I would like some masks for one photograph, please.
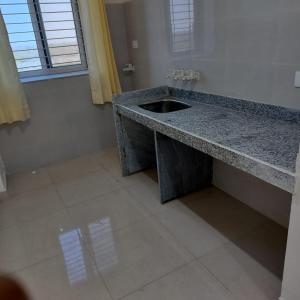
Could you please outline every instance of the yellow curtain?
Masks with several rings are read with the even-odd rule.
[[[23,89],[21,84],[19,81],[17,69],[16,65],[10,45],[8,38],[8,36],[3,18],[0,11],[0,124],[7,123],[11,123],[17,121],[24,121],[30,117],[29,109]]]
[[[113,94],[121,92],[120,84],[113,52],[105,7],[104,0],[79,0],[79,7],[85,43],[89,72],[93,103],[96,104],[102,104],[105,102],[111,102]]]

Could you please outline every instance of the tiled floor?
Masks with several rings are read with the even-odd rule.
[[[22,174],[8,178],[9,194],[0,196],[0,270],[18,278],[25,285],[33,300],[81,300],[105,299],[148,300],[209,300],[236,299],[244,300],[277,299],[279,295],[286,239],[286,230],[215,188],[211,187],[162,206],[159,202],[155,171],[148,171],[122,179],[115,148],[38,170],[36,174]]]

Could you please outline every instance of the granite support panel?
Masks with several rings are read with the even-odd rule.
[[[156,131],[155,136],[157,165],[160,189],[161,204],[178,197],[183,196],[202,187],[210,185],[212,178],[212,159],[211,157],[184,144],[168,137]]]
[[[154,135],[153,131],[144,126],[118,114],[119,113],[115,113],[115,120],[117,132],[117,137],[118,145],[121,161],[122,173],[124,177],[129,175],[148,168],[154,167],[156,163],[155,154],[155,148]]]

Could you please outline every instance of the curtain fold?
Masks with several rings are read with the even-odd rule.
[[[12,123],[18,121],[25,121],[30,117],[30,113],[25,94],[22,86],[19,80],[18,73],[13,53],[11,49],[5,24],[2,16],[0,11],[0,124],[8,123]]]
[[[115,61],[110,35],[104,0],[78,0],[79,8],[84,37],[85,39],[85,44],[92,94],[93,104],[103,104],[106,102],[111,102],[113,94],[121,92],[121,88]]]

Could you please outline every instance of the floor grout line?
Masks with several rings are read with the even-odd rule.
[[[53,216],[59,213],[60,212],[66,211],[66,208],[60,196],[57,192],[55,185],[52,186],[52,183],[51,186],[52,187],[55,192],[55,193],[58,197],[58,198],[62,205],[62,208],[57,209],[46,215],[46,214],[31,218],[30,220],[22,221],[15,221],[15,223],[7,226],[0,226],[0,233],[2,230],[6,230],[13,227],[18,227],[24,224],[32,223],[37,221],[43,219]],[[45,189],[43,188],[39,189],[36,189],[32,191],[37,191]],[[50,184],[49,186],[46,188],[50,187]]]
[[[205,268],[212,277],[216,279],[216,281],[220,283],[220,285],[224,287],[234,298],[236,298],[238,297],[234,294],[233,293],[229,287],[227,287],[227,285],[221,281],[222,280],[218,278],[209,268],[198,259],[196,261],[201,264],[201,266]]]
[[[167,210],[154,212],[141,202],[138,202],[138,197],[129,191],[129,187],[139,183],[134,183],[127,185],[123,184],[111,171],[95,159],[94,159],[99,167],[99,169],[91,171],[72,180],[61,183],[61,184],[73,182],[79,179],[95,173],[102,169],[107,172],[110,176],[119,186],[115,189],[106,193],[91,197],[70,205],[67,205],[64,200],[58,189],[59,184],[54,182],[53,179],[48,172],[47,167],[43,167],[50,180],[49,185],[42,186],[22,193],[29,193],[38,190],[42,190],[51,186],[54,190],[56,195],[62,204],[62,208],[50,214],[51,216],[61,211],[65,211],[79,238],[84,247],[86,254],[97,274],[102,281],[109,296],[112,300],[121,300],[152,284],[185,267],[190,264],[197,262],[208,271],[214,279],[219,283],[231,294],[236,298],[236,297],[228,287],[201,261],[202,258],[216,251],[225,246],[240,240],[247,236],[254,231],[268,223],[268,220],[263,220],[249,229],[239,235],[235,238],[230,239],[221,233],[226,239],[226,241],[220,245],[199,256],[194,255],[176,236],[168,227],[164,225],[159,218],[160,214],[169,212]],[[95,200],[122,190],[126,191],[134,199],[128,203],[132,205],[143,212],[146,215],[138,219],[111,231],[115,233],[129,228],[139,223],[145,222],[149,222],[153,228],[170,246],[176,250],[183,259],[182,264],[142,285],[124,296],[115,298],[113,296],[108,284],[105,279],[97,264],[97,260],[94,253],[93,249],[89,243],[88,237],[82,235],[76,225],[76,220],[72,216],[70,209],[75,206],[84,204],[87,201]],[[22,271],[52,259],[63,256],[63,253],[51,255],[25,267],[23,267],[10,273],[11,274],[15,274]],[[27,222],[31,222],[48,217],[49,215],[35,218]],[[0,228],[0,231],[18,225],[15,224],[8,227]],[[184,253],[185,252],[190,255],[190,258],[184,260],[184,256],[189,256]],[[165,233],[160,234],[159,227],[163,229]],[[148,182],[142,178],[141,179],[144,183]],[[20,224],[25,222],[19,222]]]
[[[89,197],[88,198],[81,201],[79,201],[70,205],[64,203],[67,209],[79,205],[83,204],[85,202],[93,201],[99,198],[102,198],[114,193],[117,191],[121,191],[123,189],[121,188],[115,188],[115,189],[108,192],[103,193]],[[60,195],[61,198],[63,202],[64,202],[63,197]],[[60,194],[59,191],[58,192],[57,190],[58,194]]]
[[[85,238],[80,237],[85,247],[89,258],[94,267],[97,272],[97,274],[102,281],[103,284],[108,294],[111,299],[112,300],[114,299],[108,286],[103,276],[103,275],[98,269],[97,263],[93,256]]]
[[[100,277],[103,283],[108,294],[112,300],[114,300],[114,299],[113,295],[112,295],[109,287],[106,282],[106,281],[101,272],[98,268],[97,263],[92,252],[92,250],[89,245],[86,237],[82,236],[77,232],[77,235],[78,233],[80,239],[84,245],[88,254],[89,258],[93,264],[97,271],[98,276]],[[140,219],[133,222],[131,222],[125,226],[122,227],[114,230],[111,231],[113,232],[117,232],[128,228],[139,222],[145,221]],[[72,222],[75,222],[70,213],[69,208],[73,207],[71,206],[72,207],[66,206],[65,207],[65,208],[71,220],[72,224],[75,224]],[[106,195],[114,193],[114,191],[112,191],[106,194]],[[121,187],[116,190],[123,190],[123,188]],[[77,203],[79,204],[83,202],[85,202],[84,201]],[[87,200],[88,201],[92,199]]]
[[[113,298],[104,279],[103,275],[99,271],[97,265],[97,263],[94,258],[92,254],[86,238],[79,234],[78,228],[76,228],[76,231],[80,241],[82,242],[87,253],[88,257],[93,265],[93,267],[97,270],[97,274],[101,280],[111,300],[113,300]],[[65,206],[65,209],[70,219],[71,223],[71,224],[75,226],[75,222],[74,219],[70,213],[67,206]],[[60,194],[59,197],[61,198]]]
[[[62,182],[58,183],[53,181],[53,184],[57,186],[68,184],[70,184],[76,182],[78,180],[82,179],[86,177],[88,177],[100,172],[101,171],[103,171],[109,174],[112,178],[113,179],[117,182],[117,180],[106,170],[101,166],[99,166],[99,168],[95,170],[89,171],[85,173],[69,179],[62,180]]]
[[[118,300],[123,298],[127,296],[126,295],[121,297],[122,298],[114,298],[110,291],[110,289],[107,284],[106,281],[101,272],[98,268],[97,263],[94,258],[92,252],[91,254],[92,249],[90,247],[86,238],[82,236],[79,235],[87,251],[89,256],[97,270],[97,272],[103,281],[105,286],[109,293],[110,297],[114,300]],[[158,277],[158,278],[154,279],[150,282],[149,282],[135,290],[130,293],[130,294],[135,292],[147,285],[150,284],[176,270],[187,265],[195,260],[195,256],[192,256],[192,259],[185,262],[181,265]],[[150,216],[146,216],[144,217],[149,218],[149,220],[145,219],[139,219],[133,222],[127,224],[127,225],[117,229],[111,231],[115,233],[129,228],[136,224],[144,222],[154,222],[153,218]],[[162,236],[163,239],[171,243],[166,237]],[[70,216],[73,221],[73,219],[68,211],[69,216]],[[187,250],[179,244],[185,251]],[[165,229],[163,225],[162,227]],[[177,239],[176,242],[178,243]],[[168,234],[170,234],[169,231]],[[172,238],[174,238],[173,235]],[[183,251],[178,251],[181,252]],[[188,251],[187,252],[190,254]]]
[[[29,265],[18,269],[12,272],[8,273],[9,274],[16,274],[23,271],[38,265],[45,262],[53,259],[58,257],[62,257],[64,255],[61,253],[57,254],[54,254],[48,257],[42,259]]]
[[[157,218],[158,219],[155,219],[172,237],[178,244],[190,254],[193,258],[193,259],[197,259],[197,258],[184,244],[180,241],[179,240],[163,223]],[[155,217],[156,217],[156,215],[152,216]]]
[[[182,265],[178,266],[164,274],[165,275],[162,275],[157,278],[152,280],[145,284],[133,291],[121,297],[114,299],[117,300],[121,300],[133,294],[142,289],[143,289],[148,286],[155,282],[156,282],[173,273],[181,269],[182,269],[193,262],[197,260],[196,259],[192,259],[191,261],[183,263]]]
[[[263,223],[262,224],[258,224],[253,227],[246,232],[242,234],[238,237],[234,239],[229,239],[227,238],[228,241],[225,242],[211,250],[206,253],[199,255],[201,256],[196,256],[196,259],[199,260],[203,258],[208,255],[212,254],[212,253],[217,251],[226,246],[231,245],[229,244],[234,244],[235,246],[235,242],[236,242],[247,236],[253,231],[259,228]]]

